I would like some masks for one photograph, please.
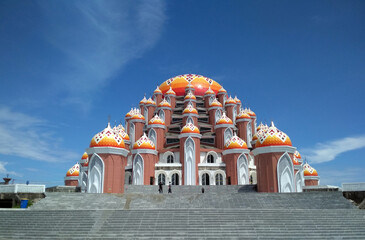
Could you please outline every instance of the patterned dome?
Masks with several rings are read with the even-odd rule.
[[[216,98],[210,103],[209,107],[222,107],[222,105]]]
[[[211,94],[215,95],[215,92],[209,87],[207,91],[206,90],[205,95],[213,95]]]
[[[225,103],[226,104],[236,104],[236,101],[230,96]]]
[[[249,114],[241,109],[240,113],[236,116],[236,120],[241,119],[250,119],[252,118],[248,115]]]
[[[236,133],[225,145],[225,150],[232,149],[248,149],[246,142],[242,139],[237,136],[236,137]]]
[[[157,87],[154,91],[155,95],[157,93],[161,93],[162,95],[162,91],[159,89],[158,85]]]
[[[129,141],[130,139],[130,138],[126,132],[125,131],[124,127],[120,124],[114,131],[114,134],[117,135],[121,136],[124,141]]]
[[[258,131],[266,125],[263,125],[262,121],[259,125],[258,127],[257,125],[256,131]]]
[[[137,110],[134,114],[133,116],[132,114],[131,120],[145,120],[145,117],[141,114],[139,110]]]
[[[265,132],[261,134],[257,134],[258,139],[255,146],[256,148],[260,147],[275,146],[292,146],[291,140],[290,139],[286,134],[275,127],[273,123],[272,122],[272,126],[267,129],[269,130],[263,131]]]
[[[133,148],[134,149],[148,149],[155,150],[155,146],[153,142],[147,137],[145,133],[144,134],[144,135],[134,143]]]
[[[190,123],[188,123],[182,128],[181,133],[181,134],[186,133],[193,133],[200,134],[200,132],[198,128],[198,126],[197,128],[194,124]]]
[[[159,107],[166,107],[171,108],[171,104],[164,99],[163,99],[158,106]]]
[[[73,177],[71,176],[75,177],[79,176],[79,173],[80,167],[79,163],[77,163],[67,171],[66,176],[67,177]]]
[[[147,103],[146,101],[146,105],[156,105],[155,101],[154,101],[150,98],[152,97],[148,98]]]
[[[227,92],[223,87],[219,89],[218,93],[227,93]]]
[[[163,93],[166,93],[170,87],[174,90],[177,96],[184,96],[185,92],[185,88],[190,82],[194,87],[195,91],[195,95],[202,96],[203,96],[206,91],[207,91],[210,86],[214,92],[218,92],[219,89],[221,89],[221,85],[209,78],[200,75],[192,74],[186,74],[184,75],[180,75],[169,79],[160,85],[160,89],[161,89]]]
[[[302,158],[299,152],[296,150],[294,154],[294,156],[298,159],[302,159]]]
[[[142,105],[142,104],[146,104],[147,100],[145,96],[140,102],[139,104]]]
[[[241,103],[241,100],[238,99],[236,95],[234,99],[236,103]]]
[[[186,96],[184,98],[185,100],[190,99],[196,100],[196,98],[194,94],[190,91],[189,91],[187,95],[186,93]]]
[[[108,126],[103,130],[95,135],[92,139],[90,143],[90,148],[97,147],[108,147],[125,148],[125,145],[123,140],[121,136],[117,135],[115,135],[112,128],[111,128],[109,123],[108,122]]]
[[[86,167],[88,166],[88,161],[89,163],[88,159],[88,155],[85,151],[84,154],[82,156],[80,161],[81,165],[81,166]]]
[[[228,117],[227,117],[225,113],[223,113],[221,117],[216,123],[216,125],[227,124],[233,124],[232,120]]]
[[[174,90],[170,87],[168,91],[165,92],[165,96],[166,94],[171,95],[176,95],[175,91],[172,91]]]
[[[126,118],[130,118],[133,114],[134,116],[134,114],[136,110],[133,108],[125,115]]]
[[[306,162],[303,166],[304,174],[304,176],[318,176],[318,174],[316,170],[307,163]]]
[[[197,109],[192,106],[194,105],[188,104],[188,106],[184,109],[183,114],[198,114],[198,113]]]
[[[293,156],[293,165],[301,165],[299,161],[298,160],[294,154]]]
[[[249,108],[247,111],[247,113],[252,117],[257,115]]]
[[[165,122],[156,114],[153,118],[152,117],[148,123],[150,125],[154,124],[157,125],[165,125]]]

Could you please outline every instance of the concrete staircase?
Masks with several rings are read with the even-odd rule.
[[[47,193],[47,197],[26,210],[1,210],[0,239],[39,239],[44,238],[73,239],[95,238],[156,239],[220,239],[224,238],[237,239],[251,239],[255,238],[266,239],[306,239],[310,238],[321,239],[365,239],[365,212],[358,209],[342,196],[342,192],[317,192],[280,194],[258,193],[254,191],[254,185],[249,186],[207,186],[204,194],[201,193],[201,187],[173,186],[173,194],[156,194],[157,186],[128,186],[125,194],[117,195],[105,194],[67,193]]]

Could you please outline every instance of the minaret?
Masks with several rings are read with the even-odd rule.
[[[145,105],[147,101],[147,100],[145,96],[144,97],[140,102],[139,104],[140,110],[140,112],[143,116],[144,114]]]
[[[140,114],[139,110],[137,110],[132,116],[129,121],[130,127],[131,131],[130,129],[129,135],[131,139],[131,144],[135,144],[134,143],[135,140],[140,138],[143,134],[143,129],[145,125],[145,118],[144,116]],[[133,131],[134,129],[134,132],[130,132]]]
[[[150,98],[149,98],[146,103],[145,106],[148,112],[147,117],[148,115],[148,119],[146,119],[146,123],[148,123],[148,121],[154,116],[155,108],[156,110],[156,105],[155,101],[154,101]],[[146,114],[145,115],[146,117]]]
[[[234,99],[230,97],[229,97],[225,103],[225,109],[227,117],[229,117],[235,124],[235,119],[237,114],[236,107],[236,103]]]
[[[81,164],[77,163],[67,171],[65,179],[65,186],[78,186],[80,185],[79,183],[80,169],[80,165]]]
[[[306,162],[303,166],[303,170],[304,176],[305,186],[315,186],[319,185],[319,179],[320,179],[316,170],[307,163]]]
[[[165,122],[156,114],[149,122],[147,128],[149,132],[148,137],[149,135],[150,140],[151,140],[155,143],[156,149],[157,151],[161,151],[164,147],[165,139],[165,133],[166,129]]]
[[[196,107],[196,98],[192,91],[190,91],[185,95],[184,100],[184,105],[185,109],[188,105],[188,104],[192,104],[195,109]]]
[[[236,109],[237,113],[239,113],[241,109],[242,105],[241,100],[238,99],[236,95],[234,99],[234,100],[236,103]]]
[[[160,102],[161,102],[163,97],[161,96],[163,96],[162,91],[159,89],[158,85],[157,87],[154,91],[153,96],[154,96],[153,98],[157,106]]]
[[[222,104],[215,98],[210,104],[208,110],[209,120],[209,124],[213,125],[214,126],[216,122],[217,121],[219,120],[223,113],[223,111]]]
[[[223,87],[218,91],[217,96],[218,96],[218,100],[223,106],[225,105],[225,101],[227,97],[227,92]]]
[[[204,106],[205,108],[209,108],[209,107],[211,103],[215,98],[216,95],[214,91],[209,87],[207,91],[205,92],[204,97]]]
[[[190,104],[183,110],[183,125],[187,125],[186,124],[189,118],[190,119],[192,120],[194,125],[198,125],[198,111],[194,107],[192,103],[188,103]]]
[[[113,130],[108,122],[108,125],[105,129],[94,136],[90,142],[90,146],[86,151],[89,157],[89,170],[87,188],[87,193],[124,193],[125,167],[127,164],[127,156],[129,151],[125,149],[124,141],[120,135],[115,135]]]
[[[193,85],[189,82],[186,86],[185,89],[185,96],[188,92],[192,92],[193,96],[195,93],[195,89]]]
[[[249,108],[247,111],[247,112],[250,116],[251,118],[251,122],[252,136],[256,133],[256,118],[257,118],[255,113]]]
[[[295,192],[294,173],[294,168],[292,160],[295,149],[292,145],[290,138],[283,132],[277,129],[272,122],[272,126],[257,138],[256,147],[253,151],[255,158],[257,173],[257,186],[258,192]]]
[[[154,185],[155,168],[155,164],[158,162],[157,151],[155,150],[155,146],[153,142],[144,134],[134,143],[132,152],[133,162],[132,169],[133,185]]]
[[[238,129],[238,137],[242,138],[247,144],[249,148],[250,146],[251,148],[250,140],[248,136],[247,127],[249,123],[250,125],[251,119],[251,118],[246,112],[241,109],[241,110],[237,116],[236,119],[236,125]]]
[[[173,110],[175,108],[176,104],[176,93],[172,90],[171,86],[170,88],[164,95],[167,102],[169,102]]]
[[[165,122],[165,126],[169,126],[171,123],[172,113],[172,109],[170,103],[168,103],[164,98],[158,106],[157,111],[157,112],[162,120]]]
[[[129,121],[133,114],[134,115],[136,111],[136,109],[132,108],[131,109],[125,116],[125,124],[127,133],[130,134],[130,126]]]
[[[187,123],[182,129],[179,136],[180,142],[180,157],[182,164],[183,175],[182,180],[184,185],[198,185],[199,183],[198,169],[198,165],[200,161],[200,141],[201,135],[199,129],[195,125],[191,123]]]
[[[225,113],[224,112],[220,119],[216,122],[215,128],[216,134],[216,147],[223,150],[224,148],[225,142],[230,139],[233,135],[233,124],[232,120],[225,115]]]

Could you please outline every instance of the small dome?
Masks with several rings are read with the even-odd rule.
[[[188,106],[184,109],[183,114],[198,114],[198,112],[196,108],[194,108],[192,104],[188,104]]]
[[[194,89],[194,87],[191,83],[190,81],[185,87],[185,89]]]
[[[126,118],[130,118],[133,114],[134,116],[134,114],[136,110],[133,108],[125,115]]]
[[[147,137],[145,133],[144,133],[142,137],[138,139],[139,140],[135,142],[133,146],[133,149],[150,149],[155,150],[155,146],[153,142]]]
[[[258,139],[260,136],[261,138],[263,134],[266,134],[264,133],[268,130],[268,126],[267,125],[263,125],[254,135],[252,139],[252,141],[254,141]]]
[[[110,125],[108,122],[108,126],[103,130],[95,135],[92,139],[90,143],[90,148],[97,147],[108,147],[125,148],[125,145],[123,140],[121,136],[117,135],[114,134],[113,129],[111,129]]]
[[[233,149],[248,149],[246,142],[242,139],[235,135],[228,141],[227,141],[224,148],[226,149],[224,150]]]
[[[81,166],[86,167],[88,166],[88,155],[85,151],[84,154],[82,156],[80,161],[81,165]]]
[[[130,139],[130,138],[126,132],[125,131],[124,127],[120,124],[116,129],[115,131],[114,129],[114,134],[117,135],[121,136],[124,142],[125,141],[129,141]]]
[[[152,117],[148,123],[149,125],[156,124],[161,125],[165,125],[165,122],[156,114],[153,118]]]
[[[251,119],[251,118],[248,114],[248,113],[244,111],[241,109],[241,110],[237,116],[236,115],[236,120],[241,119]]]
[[[256,129],[256,131],[258,131],[263,127],[266,125],[263,125],[262,121]]]
[[[272,126],[267,129],[263,134],[257,135],[258,139],[255,146],[256,148],[260,147],[273,146],[292,146],[292,144],[290,138],[286,134],[275,127],[273,123],[272,122]]]
[[[316,170],[307,163],[306,162],[303,166],[304,174],[304,176],[318,176],[318,174]]]
[[[219,89],[218,92],[219,93],[227,93],[227,92],[223,87]]]
[[[225,104],[236,104],[236,102],[231,96],[226,100]]]
[[[197,128],[194,124],[190,123],[188,123],[182,128],[181,133],[181,134],[186,133],[193,133],[200,134],[200,132],[198,128],[198,126]]]
[[[294,156],[298,159],[302,159],[302,158],[299,152],[296,150],[294,154]]]
[[[210,103],[209,107],[222,107],[222,105],[216,98]]]
[[[252,117],[252,116],[256,116],[256,114],[249,108],[247,111],[248,114]]]
[[[145,96],[143,96],[145,97],[141,100],[139,104],[142,105],[142,104],[146,104],[147,100]]]
[[[145,120],[145,117],[141,114],[139,110],[137,110],[134,114],[133,116],[132,114],[131,120]]]
[[[293,156],[293,165],[301,165],[299,161],[298,160],[294,154]]]
[[[206,90],[205,95],[211,95],[211,94],[215,95],[215,92],[209,87],[207,91]]]
[[[228,117],[227,117],[225,113],[223,113],[221,117],[216,123],[216,125],[227,124],[233,124],[232,120]]]
[[[196,100],[196,98],[194,94],[190,91],[189,91],[187,95],[186,93],[186,96],[184,98],[185,100],[190,99]]]
[[[162,91],[159,89],[158,85],[157,87],[154,91],[154,93],[161,93],[162,95]]]
[[[167,107],[171,108],[171,104],[164,99],[159,103],[158,107]]]
[[[241,103],[241,100],[238,99],[236,95],[234,99],[236,103]]]
[[[154,101],[150,98],[152,97],[148,98],[147,103],[146,101],[146,105],[156,105],[155,101]]]
[[[168,95],[176,95],[176,94],[170,86],[170,89],[168,91],[167,90],[165,94]]]
[[[73,177],[71,176],[75,177],[79,176],[79,173],[80,167],[79,163],[77,163],[67,171],[66,176],[67,177]]]

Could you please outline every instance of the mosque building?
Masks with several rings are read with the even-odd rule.
[[[125,127],[121,124],[111,127],[109,122],[106,128],[94,136],[80,161],[67,172],[64,185],[81,187],[81,191],[92,193],[124,193],[124,185],[155,185],[159,183],[177,185],[234,185],[257,184],[257,192],[301,192],[304,186],[314,186],[319,184],[318,172],[307,163],[303,163],[301,156],[293,145],[289,136],[277,128],[273,123],[269,126],[263,124],[257,125],[257,115],[250,109],[243,109],[241,101],[236,97],[232,98],[222,86],[214,80],[200,75],[187,74],[177,76],[169,79],[156,88],[150,98],[144,97],[139,103],[139,108],[132,108],[125,116]]]

